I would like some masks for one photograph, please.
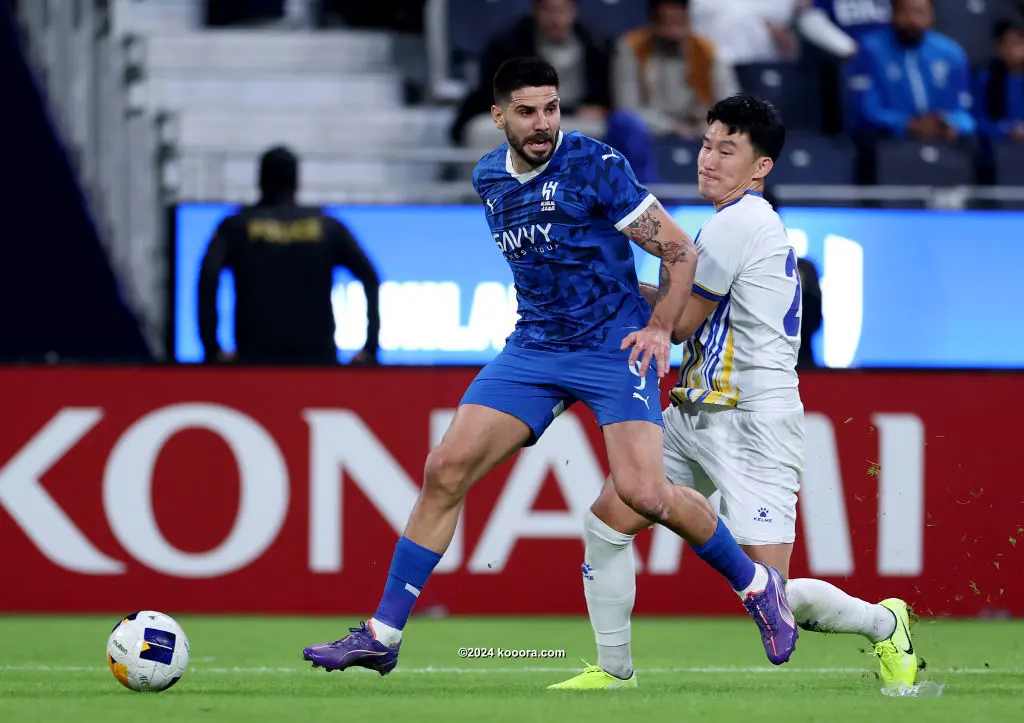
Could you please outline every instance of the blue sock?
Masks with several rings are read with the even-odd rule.
[[[374,618],[401,631],[406,624],[417,599],[433,570],[441,559],[442,555],[421,546],[403,536],[396,545],[384,592]]]
[[[726,526],[719,519],[717,527],[712,537],[701,546],[693,548],[694,552],[714,569],[725,577],[736,591],[741,591],[748,587],[753,580],[756,572],[755,564],[739,546]]]

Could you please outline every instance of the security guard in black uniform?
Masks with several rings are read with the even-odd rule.
[[[262,155],[259,178],[261,197],[258,203],[224,220],[218,227],[205,254],[200,271],[198,305],[200,335],[207,363],[230,361],[255,364],[336,364],[335,323],[331,301],[334,268],[345,266],[362,285],[367,299],[368,321],[366,346],[349,363],[374,364],[377,360],[380,324],[378,274],[348,229],[337,220],[324,214],[320,208],[299,206],[296,202],[298,183],[298,158],[286,148],[276,147]],[[223,268],[232,270],[236,294],[235,315],[236,354],[225,354],[218,345],[216,297],[219,279]]]

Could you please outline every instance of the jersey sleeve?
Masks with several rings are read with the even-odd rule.
[[[472,175],[472,184],[474,189],[478,196],[483,197],[483,192],[481,188],[482,172],[482,162],[481,160],[474,168]]]
[[[592,150],[591,167],[592,179],[591,184],[594,191],[599,212],[620,232],[624,229],[652,205],[656,199],[637,179],[629,163],[621,153],[603,144],[595,143]]]
[[[692,292],[713,301],[722,301],[727,295],[739,272],[742,259],[743,233],[726,219],[713,219],[698,233],[695,240],[698,262]]]

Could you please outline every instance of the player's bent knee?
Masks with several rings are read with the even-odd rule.
[[[613,480],[609,477],[599,496],[591,506],[590,511],[600,520],[621,534],[635,535],[652,525],[652,521],[640,515],[621,500],[615,489]]]
[[[668,485],[660,485],[650,484],[648,485],[634,485],[618,490],[620,499],[638,514],[649,520],[657,522],[666,519],[670,508],[670,504],[665,493]]]
[[[473,463],[469,456],[458,452],[442,444],[427,455],[424,470],[424,493],[454,498],[464,497],[473,483],[472,475]]]

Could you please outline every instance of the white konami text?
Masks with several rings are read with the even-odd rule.
[[[308,485],[308,551],[306,560],[293,560],[315,573],[337,573],[344,567],[345,488],[357,487],[398,535],[402,532],[420,489],[387,447],[353,410],[334,408],[297,409],[308,429],[308,478],[294,478],[277,441],[257,419],[227,405],[187,402],[153,409],[119,431],[101,470],[82,479],[97,480],[107,524],[123,551],[115,555],[101,550],[47,491],[40,478],[105,420],[101,407],[60,408],[0,469],[0,504],[37,548],[56,566],[82,574],[125,575],[128,557],[163,574],[186,578],[216,578],[250,566],[278,541],[297,485]],[[487,518],[480,535],[467,541],[462,517],[451,545],[436,570],[440,574],[461,570],[484,575],[501,573],[520,539],[581,539],[581,518],[600,492],[605,476],[582,422],[571,411],[560,415],[536,445],[517,455],[495,504],[488,510],[472,509]],[[221,438],[233,455],[239,470],[240,501],[232,530],[214,548],[201,552],[180,550],[162,534],[152,493],[155,465],[166,444],[179,433],[198,428]],[[880,575],[913,576],[922,572],[924,527],[924,424],[914,414],[873,414],[871,422],[878,432],[877,571]],[[811,576],[843,576],[855,573],[844,486],[833,423],[823,414],[807,414],[808,458],[800,497],[800,535],[805,539]],[[645,560],[637,556],[637,570],[656,575],[674,575],[680,568],[684,543],[674,534],[657,526]],[[439,443],[455,412],[445,407],[429,413],[429,434],[422,439],[423,454]],[[534,510],[535,503],[548,476],[555,478],[567,507],[563,510]]]

